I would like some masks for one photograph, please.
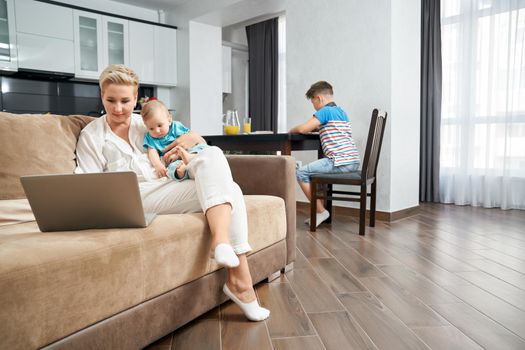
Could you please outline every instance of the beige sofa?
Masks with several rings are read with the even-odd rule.
[[[92,118],[84,116],[20,115],[0,113],[0,349],[140,349],[227,300],[221,291],[226,275],[209,257],[209,231],[203,214],[159,215],[149,227],[142,229],[112,229],[41,233],[33,218],[19,182],[19,176],[28,174],[71,173],[75,166],[75,145],[80,131]],[[268,156],[230,156],[228,160],[234,177],[243,190],[247,205],[249,225],[249,241],[253,249],[248,258],[254,282],[258,283],[274,273],[290,266],[294,259],[295,241],[295,225],[294,162],[290,157]]]

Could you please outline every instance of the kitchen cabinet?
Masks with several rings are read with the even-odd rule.
[[[131,53],[130,60],[130,66],[138,75],[141,83],[153,84],[155,79],[155,54],[154,27],[151,25],[139,22],[129,21],[129,48]]]
[[[15,71],[20,68],[58,73],[74,74],[75,78],[86,80],[98,80],[101,72],[109,64],[122,64],[130,66],[138,73],[142,83],[168,87],[175,86],[177,82],[177,29],[164,25],[157,25],[136,20],[114,17],[108,14],[90,12],[86,9],[70,7],[66,4],[50,3],[31,0],[0,0],[0,69]]]
[[[154,80],[156,85],[167,86],[175,86],[177,83],[177,42],[176,33],[177,35],[176,29],[159,26],[154,26],[155,50],[155,65]]]
[[[43,37],[49,37],[72,41],[74,40],[73,27],[73,10],[69,8],[31,0],[16,0],[16,28],[17,33],[37,34]]]
[[[65,7],[29,0],[17,0],[15,9],[16,15],[16,31],[18,51],[18,64],[19,68],[57,72],[74,73],[75,68],[74,51],[73,10]]]
[[[129,60],[128,20],[121,19],[107,16],[102,16],[103,32],[104,64],[123,64],[128,65]]]
[[[102,33],[102,16],[84,11],[74,10],[73,14],[74,22],[75,48],[75,76],[82,78],[98,78],[103,68]]]
[[[128,32],[128,20],[91,13],[86,11],[74,10],[75,58],[75,77],[82,78],[93,78],[97,79],[102,71],[109,64],[123,64],[127,65],[129,61]]]
[[[16,48],[17,42],[16,42],[14,0],[0,0],[0,70],[11,71],[16,71],[18,68],[17,52]]]
[[[73,74],[75,70],[74,53],[74,46],[73,41],[69,41],[52,38],[43,38],[37,35],[18,33],[17,36],[18,44],[19,68],[44,71],[63,73]]]
[[[222,93],[232,93],[232,51],[231,47],[226,46],[222,46],[222,73],[223,71],[222,78]]]
[[[131,21],[129,22],[130,52],[130,66],[139,76],[141,83],[163,86],[175,86],[177,82],[177,64],[176,59],[177,55],[176,42],[176,29]]]

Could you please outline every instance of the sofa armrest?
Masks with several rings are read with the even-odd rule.
[[[281,197],[285,201],[287,225],[287,265],[295,260],[296,211],[296,202],[295,189],[296,185],[295,168],[295,159],[289,156],[257,155],[226,155],[231,169],[234,180],[241,188],[245,195],[271,195]]]

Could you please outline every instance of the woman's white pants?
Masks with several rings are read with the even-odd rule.
[[[226,159],[219,148],[211,146],[205,148],[190,161],[187,167],[191,179],[179,181],[166,180],[162,179],[154,181],[140,183],[140,189],[145,212],[161,214],[175,214],[201,212],[205,212],[210,208],[219,204],[230,203],[232,207],[229,240],[236,254],[242,254],[251,250],[248,240],[247,213],[242,192],[238,185],[234,182]]]

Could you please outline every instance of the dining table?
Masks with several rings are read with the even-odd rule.
[[[317,150],[318,154],[318,158],[322,158],[323,154],[318,133],[295,134],[287,133],[266,133],[254,132],[252,133],[229,135],[204,135],[203,137],[206,141],[208,145],[216,146],[225,151],[256,152],[275,152],[280,151],[281,155],[291,155],[291,151]]]

